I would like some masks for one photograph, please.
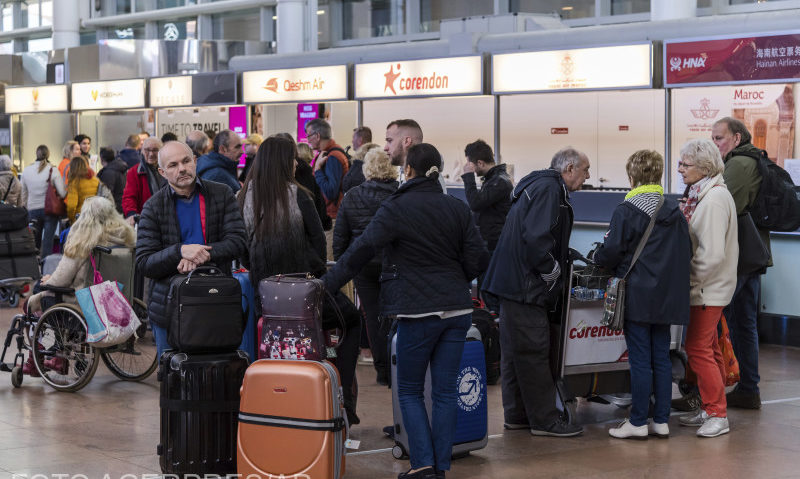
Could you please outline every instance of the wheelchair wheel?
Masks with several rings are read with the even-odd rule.
[[[82,316],[78,308],[72,305],[62,303],[47,309],[38,320],[34,329],[32,350],[36,367],[45,382],[58,391],[71,392],[80,390],[91,380],[98,366],[97,350],[90,344],[86,342],[86,327]]]
[[[132,381],[140,381],[151,375],[157,367],[157,351],[152,332],[148,326],[147,311],[146,305],[140,299],[134,299],[133,307],[142,324],[131,338],[124,343],[100,350],[100,356],[104,363],[114,375],[123,380]]]

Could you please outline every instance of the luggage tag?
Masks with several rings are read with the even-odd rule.
[[[345,442],[345,448],[347,449],[358,450],[360,447],[360,440],[351,439],[347,439]]]

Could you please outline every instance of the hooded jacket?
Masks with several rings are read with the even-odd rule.
[[[230,187],[234,194],[238,192],[241,187],[238,181],[237,174],[237,163],[215,151],[211,151],[197,159],[197,174],[201,179],[224,184]]]
[[[122,199],[125,187],[128,165],[123,161],[117,158],[113,161],[102,168],[97,174],[98,179],[109,188],[114,198],[115,205],[118,212],[122,213]]]
[[[477,190],[474,173],[467,173],[462,175],[467,201],[473,213],[482,237],[487,243],[489,251],[494,251],[508,213],[511,207],[511,194],[514,188],[510,177],[507,173],[505,164],[493,166],[484,176],[481,189]]]
[[[692,251],[687,222],[676,201],[671,198],[665,198],[664,203],[658,212],[651,235],[629,275],[626,282],[625,313],[626,320],[654,324],[673,324],[684,325],[689,323],[689,276]],[[660,193],[642,193],[627,199],[615,208],[603,245],[595,252],[593,259],[597,264],[613,271],[614,276],[623,277],[629,267],[635,251],[651,219],[661,195]]]
[[[138,150],[130,148],[124,148],[118,152],[117,158],[123,161],[127,165],[126,169],[134,166],[139,164],[139,163],[143,158],[142,154]]]
[[[560,173],[552,169],[533,171],[522,179],[513,191],[512,204],[482,283],[482,289],[493,296],[525,304],[532,304],[542,307],[553,307],[561,295],[568,258],[573,215],[566,186]],[[553,272],[558,262],[562,275],[552,284],[547,285],[540,275]]]
[[[467,205],[452,196],[444,195],[438,180],[419,176],[404,183],[392,196],[385,200],[365,230],[338,260],[335,266],[324,275],[323,280],[327,289],[333,293],[356,275],[383,247],[384,253],[381,276],[380,306],[382,315],[423,314],[441,311],[454,311],[472,308],[470,282],[482,272],[488,262],[488,252],[471,217],[471,213]]]

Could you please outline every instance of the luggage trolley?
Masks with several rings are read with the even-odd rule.
[[[570,264],[570,283],[564,290],[560,308],[556,310],[551,318],[551,324],[551,360],[558,396],[558,403],[564,419],[571,423],[575,422],[577,397],[583,397],[590,401],[615,405],[622,408],[630,406],[630,377],[627,348],[622,331],[614,331],[600,324],[603,314],[605,288],[611,275],[608,271],[587,261],[585,266]],[[686,357],[681,350],[683,327],[672,325],[670,353],[673,367],[673,382],[680,382],[684,377]]]

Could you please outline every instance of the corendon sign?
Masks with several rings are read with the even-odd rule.
[[[507,93],[591,89],[646,88],[651,86],[652,48],[649,43],[641,44],[562,50],[500,54],[492,56],[493,93]]]
[[[67,89],[66,85],[47,85],[49,86],[26,87],[13,88],[9,87],[5,89],[5,114],[22,113],[45,112],[65,112],[68,110],[67,93]]]
[[[482,60],[480,56],[470,56],[438,59],[360,64],[355,66],[355,97],[359,99],[459,95],[482,94]]]
[[[665,41],[664,69],[667,86],[711,85],[717,84],[781,82],[800,80],[800,33],[690,41]]]
[[[345,65],[312,67],[307,68],[243,72],[243,99],[245,103],[304,102],[343,100],[347,100],[347,69]]]
[[[145,79],[139,79],[128,80],[75,83],[72,84],[72,110],[78,111],[85,110],[124,109],[145,107]]]

